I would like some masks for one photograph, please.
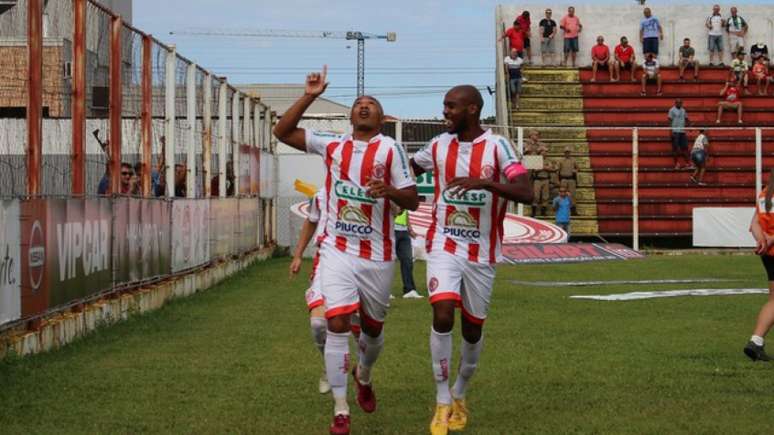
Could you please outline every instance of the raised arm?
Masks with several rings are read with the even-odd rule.
[[[297,127],[299,122],[304,113],[314,101],[318,97],[324,92],[328,85],[326,81],[327,75],[327,65],[324,65],[321,73],[311,73],[307,75],[304,95],[297,100],[284,114],[275,126],[273,132],[276,138],[282,142],[296,149],[306,152],[307,150],[306,145],[305,130]]]

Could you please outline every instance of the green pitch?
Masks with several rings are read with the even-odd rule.
[[[625,302],[603,302],[567,299],[569,295],[686,288],[765,287],[764,273],[757,257],[685,256],[652,258],[640,261],[548,266],[504,266],[499,269],[489,319],[486,324],[484,354],[467,396],[471,414],[467,434],[560,433],[770,433],[774,414],[774,365],[751,364],[742,353],[764,295],[678,298]],[[97,433],[187,433],[326,434],[332,411],[331,399],[316,392],[322,361],[311,342],[303,296],[304,280],[287,281],[288,259],[276,259],[255,266],[213,290],[175,302],[158,311],[100,331],[60,351],[25,359],[12,358],[0,363],[0,432],[4,434]],[[385,349],[372,374],[379,403],[375,414],[365,416],[351,399],[354,434],[426,434],[434,403],[434,388],[430,368],[428,342],[430,310],[426,300],[395,300],[387,321]],[[618,280],[715,277],[740,279],[738,283],[636,287],[616,286],[570,288],[516,287],[509,280]],[[417,283],[424,283],[424,264],[417,263]],[[456,357],[460,336],[457,322],[454,341]],[[401,293],[396,279],[393,294]]]

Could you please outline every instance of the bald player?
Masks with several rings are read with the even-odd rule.
[[[371,371],[384,345],[383,325],[388,307],[395,262],[395,243],[391,203],[403,209],[416,210],[418,203],[416,185],[411,176],[405,149],[391,138],[380,133],[385,119],[382,106],[375,98],[368,96],[357,97],[351,109],[350,119],[353,130],[351,134],[339,135],[302,129],[297,126],[304,112],[327,89],[326,66],[322,72],[309,74],[306,79],[305,92],[285,113],[274,128],[274,134],[282,142],[299,150],[317,154],[323,158],[326,168],[324,213],[326,217],[320,242],[320,257],[318,269],[327,325],[324,353],[326,372],[334,400],[334,418],[329,430],[332,435],[350,434],[350,412],[347,400],[347,379],[350,368],[349,344],[351,314],[359,311],[361,322],[358,364],[352,371],[357,390],[357,401],[363,411],[370,413],[376,410],[376,397],[372,386]]]
[[[416,175],[432,171],[434,178],[434,197],[432,221],[426,237],[427,265],[427,285],[433,312],[433,320],[430,336],[432,367],[437,389],[435,414],[430,425],[432,435],[444,435],[450,430],[462,430],[466,426],[468,415],[465,398],[468,383],[476,370],[483,344],[483,324],[487,316],[495,273],[495,265],[501,258],[502,225],[508,201],[531,203],[533,195],[526,169],[522,165],[513,147],[507,139],[482,128],[479,121],[484,99],[474,86],[465,85],[452,88],[445,96],[443,113],[447,130],[414,155],[411,165]],[[450,390],[449,381],[452,347],[452,331],[457,307],[461,308],[462,335],[460,364],[456,381]]]

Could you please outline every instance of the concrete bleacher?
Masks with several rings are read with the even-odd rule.
[[[663,96],[656,96],[656,84],[648,85],[648,96],[640,96],[641,84],[630,82],[626,73],[622,82],[609,82],[608,72],[599,71],[596,82],[591,82],[591,69],[547,68],[533,67],[525,69],[526,82],[520,108],[511,113],[511,126],[541,126],[542,139],[549,144],[549,158],[559,159],[564,148],[571,145],[582,169],[579,179],[578,206],[579,216],[574,218],[573,233],[580,235],[600,235],[604,237],[629,236],[632,232],[632,127],[639,127],[639,205],[640,232],[643,237],[690,236],[692,229],[692,211],[694,207],[747,207],[753,202],[755,185],[755,132],[752,127],[774,126],[774,96],[756,96],[757,88],[750,86],[751,94],[742,97],[745,108],[743,125],[736,124],[736,112],[726,112],[720,125],[715,123],[719,94],[729,70],[720,68],[702,69],[698,83],[691,80],[679,81],[677,68],[663,67]],[[667,112],[678,97],[683,99],[691,124],[688,130],[689,148],[700,126],[709,128],[711,158],[704,180],[708,186],[698,186],[689,181],[691,169],[674,169]],[[774,167],[774,130],[763,130],[763,168]]]

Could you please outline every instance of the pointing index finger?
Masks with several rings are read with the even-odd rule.
[[[327,68],[328,70],[327,64],[324,64],[323,67],[321,76],[321,80],[324,84],[326,82],[327,74]]]

